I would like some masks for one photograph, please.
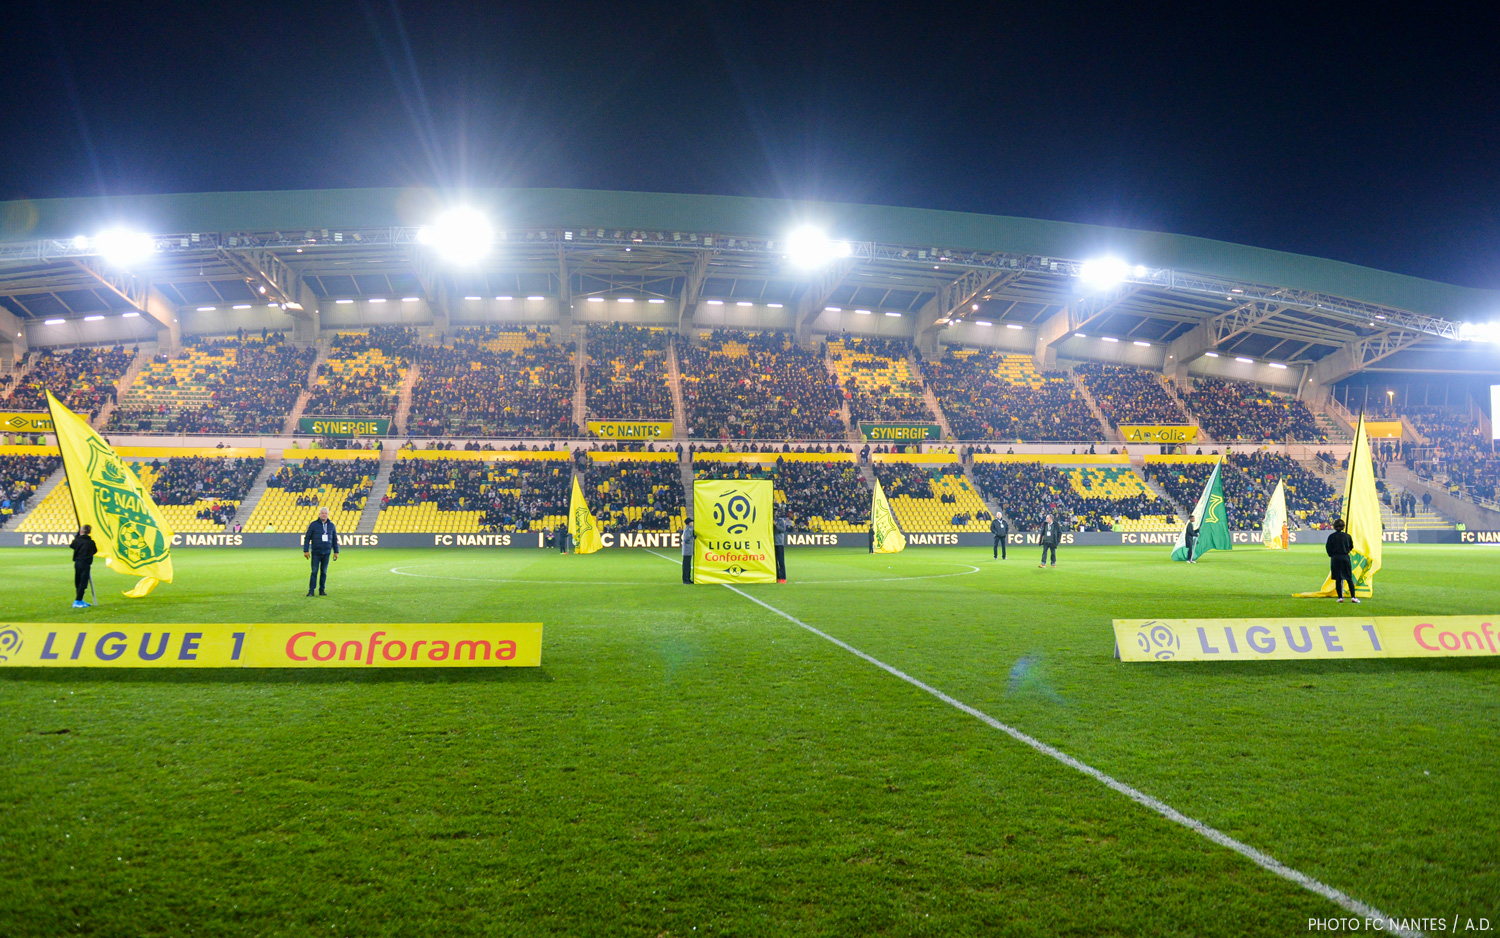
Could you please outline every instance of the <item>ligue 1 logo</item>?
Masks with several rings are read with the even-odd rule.
[[[1171,660],[1180,648],[1180,642],[1175,632],[1166,626],[1155,622],[1149,622],[1142,626],[1136,636],[1136,640],[1143,653],[1150,655],[1159,660]]]
[[[750,498],[742,492],[732,491],[714,503],[713,514],[715,523],[731,535],[741,535],[747,533],[756,518],[757,512]]]
[[[11,655],[19,652],[22,646],[22,636],[19,630],[14,628],[8,628],[0,632],[0,662],[8,661]]]

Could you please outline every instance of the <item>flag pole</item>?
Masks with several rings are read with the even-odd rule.
[[[1343,516],[1345,523],[1345,533],[1348,534],[1350,526],[1349,505],[1352,498],[1352,488],[1357,455],[1358,440],[1364,420],[1363,404],[1356,425],[1348,472],[1346,479],[1346,490],[1343,509]]]

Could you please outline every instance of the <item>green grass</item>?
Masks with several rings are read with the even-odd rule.
[[[7,617],[16,621],[167,622],[543,621],[546,631],[540,670],[314,671],[0,670],[0,935],[1131,935],[1306,934],[1308,919],[1346,913],[720,587],[681,587],[676,564],[642,551],[567,558],[550,552],[348,551],[332,569],[330,599],[304,599],[301,555],[266,551],[178,551],[178,581],[134,603],[117,596],[128,580],[100,571],[103,608],[73,612],[65,551],[0,551]],[[1112,660],[1111,617],[1500,613],[1499,555],[1482,549],[1391,547],[1372,602],[1358,608],[1288,597],[1323,580],[1321,550],[1216,554],[1192,568],[1145,548],[1064,548],[1058,569],[1037,570],[1031,548],[992,563],[986,550],[914,549],[888,559],[854,551],[789,550],[792,583],[747,592],[1393,916],[1500,916],[1500,665],[1494,659],[1127,665]]]

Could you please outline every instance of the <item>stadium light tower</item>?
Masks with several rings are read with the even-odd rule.
[[[447,211],[437,217],[431,225],[420,228],[417,237],[421,243],[429,244],[445,259],[454,264],[467,265],[475,263],[488,254],[494,239],[494,231],[489,221],[479,210],[469,207],[458,207]]]
[[[803,226],[792,231],[786,238],[786,256],[794,266],[811,269],[822,266],[835,258],[848,257],[852,252],[852,247],[848,242],[831,240],[823,231],[810,226]]]
[[[106,263],[111,266],[127,268],[139,263],[152,255],[156,249],[155,242],[149,235],[121,228],[114,228],[100,233],[93,238],[93,246]]]
[[[1080,265],[1079,276],[1082,283],[1091,288],[1102,289],[1114,286],[1124,281],[1129,274],[1130,269],[1125,262],[1117,258],[1106,256],[1085,261]]]

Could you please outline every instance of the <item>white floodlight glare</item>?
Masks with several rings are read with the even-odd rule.
[[[432,245],[443,258],[454,264],[466,265],[475,263],[488,253],[494,239],[494,231],[488,219],[479,211],[470,207],[459,207],[443,212],[430,226],[419,229],[417,235],[418,242]]]
[[[1136,346],[1143,347],[1150,347],[1151,345],[1150,341],[1135,340],[1132,344]]]
[[[139,312],[127,312],[122,314],[122,318],[139,318],[140,314]]]
[[[1079,279],[1086,285],[1097,288],[1104,288],[1113,286],[1125,280],[1129,273],[1129,269],[1123,260],[1113,257],[1102,257],[1083,262],[1079,268]]]
[[[102,321],[105,317],[102,315],[91,315],[83,317],[83,321],[87,322]]]
[[[1219,353],[1211,351],[1204,352],[1204,356],[1211,358],[1219,358]]]
[[[64,319],[57,318],[55,319],[50,319],[44,320],[44,325],[58,325],[66,323]]]
[[[791,232],[786,239],[786,255],[793,265],[804,268],[813,268],[821,266],[836,258],[849,256],[852,252],[852,246],[847,242],[830,240],[821,230],[808,226],[804,226]]]
[[[1115,337],[1109,336],[1101,337],[1103,342],[1110,343],[1118,343],[1119,339]]]
[[[1286,370],[1288,366],[1286,364],[1278,362],[1270,362],[1269,364],[1271,368],[1282,370]]]
[[[1012,330],[1016,330],[1018,331],[1024,328],[1022,324],[1012,323],[1007,323],[1005,328]]]
[[[1460,331],[1459,336],[1462,341],[1486,341],[1500,343],[1500,322],[1480,323],[1473,323],[1465,322],[1460,324]]]
[[[1254,360],[1251,358],[1240,356],[1236,356],[1235,361],[1239,363],[1246,364],[1251,364]]]
[[[1149,270],[1143,265],[1136,265],[1134,269],[1134,275],[1138,278],[1143,278],[1147,276]]]
[[[80,251],[86,250],[89,244],[89,239],[83,235],[78,235],[73,238],[71,244],[74,249]]]
[[[156,250],[155,241],[147,234],[117,228],[102,232],[94,237],[93,246],[107,264],[118,267],[129,267],[146,259]]]

